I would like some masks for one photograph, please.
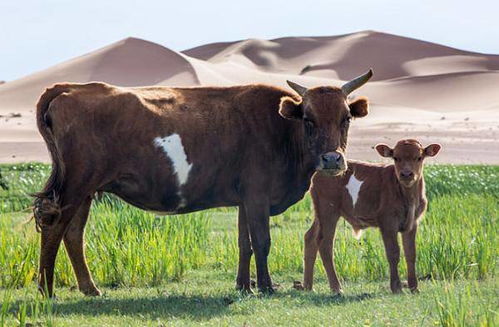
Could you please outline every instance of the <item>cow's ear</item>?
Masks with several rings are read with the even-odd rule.
[[[367,98],[363,97],[361,97],[350,103],[349,104],[350,111],[352,116],[356,118],[360,118],[365,116],[368,114],[369,108],[368,102]]]
[[[428,145],[424,150],[424,155],[429,157],[433,157],[433,156],[437,155],[441,148],[441,145],[437,144],[430,144],[432,145]]]
[[[388,146],[389,145],[383,144],[377,144],[375,147],[376,151],[383,157],[393,157],[393,149]]]
[[[292,119],[299,120],[303,119],[303,115],[304,115],[301,101],[297,101],[290,97],[285,97],[281,98],[281,100],[279,108],[279,114],[283,117],[287,119]]]

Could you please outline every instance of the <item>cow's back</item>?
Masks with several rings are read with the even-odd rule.
[[[268,184],[276,190],[272,195],[275,211],[282,211],[301,198],[308,187],[308,180],[302,176],[291,178],[292,174],[284,167],[290,160],[281,154],[289,149],[285,148],[296,122],[287,121],[278,115],[278,108],[281,97],[291,95],[281,89],[262,85],[253,85],[222,88],[175,88],[159,87],[127,88],[115,87],[102,83],[65,84],[66,91],[52,101],[50,112],[52,127],[67,161],[74,162],[85,160],[93,171],[86,173],[101,177],[99,189],[117,194],[129,202],[141,208],[170,213],[181,213],[217,206],[231,206],[240,203],[240,190],[244,173],[248,165],[258,165],[266,169],[262,172],[274,180]]]

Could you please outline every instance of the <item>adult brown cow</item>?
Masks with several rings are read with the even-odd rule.
[[[41,252],[38,285],[52,295],[55,257],[63,238],[77,278],[79,289],[86,295],[100,295],[91,277],[84,256],[83,233],[93,195],[97,192],[109,192],[142,209],[170,214],[178,214],[222,206],[238,206],[240,260],[237,281],[238,289],[250,291],[249,267],[251,255],[255,252],[258,289],[267,292],[273,291],[267,263],[270,247],[269,216],[281,213],[302,198],[309,187],[312,174],[318,169],[336,174],[346,170],[346,161],[343,155],[346,146],[349,123],[352,117],[364,117],[369,110],[365,97],[347,104],[347,95],[368,81],[372,74],[371,70],[340,87],[319,87],[308,89],[288,81],[299,97],[279,88],[262,85],[225,87],[169,88],[165,87],[121,88],[101,83],[79,84],[58,84],[46,90],[37,104],[37,124],[52,157],[52,173],[42,192],[35,196],[34,216],[41,233]]]

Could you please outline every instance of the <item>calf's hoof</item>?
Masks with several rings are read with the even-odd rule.
[[[101,296],[102,294],[100,290],[95,287],[91,287],[87,288],[80,288],[80,291],[86,296]]]
[[[301,282],[302,281],[294,281],[293,284],[293,288],[296,290],[302,291],[306,289],[304,287]]]

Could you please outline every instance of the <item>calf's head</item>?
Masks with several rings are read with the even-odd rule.
[[[348,132],[351,119],[365,117],[368,113],[368,102],[366,98],[360,98],[353,101],[348,101],[348,95],[368,81],[373,76],[372,69],[368,72],[344,84],[341,88],[328,86],[307,88],[292,82],[288,81],[289,86],[300,95],[300,100],[296,100],[289,97],[282,97],[279,112],[282,117],[300,121],[303,125],[305,142],[310,155],[317,160],[317,170],[333,175],[342,174],[347,168],[347,161],[344,154],[346,149]]]
[[[440,144],[432,144],[424,148],[419,141],[412,139],[406,139],[398,142],[393,150],[387,144],[379,144],[375,147],[380,156],[393,158],[395,168],[396,176],[402,186],[410,187],[422,177],[423,167],[423,162],[426,157],[432,157],[438,154],[441,148]]]

